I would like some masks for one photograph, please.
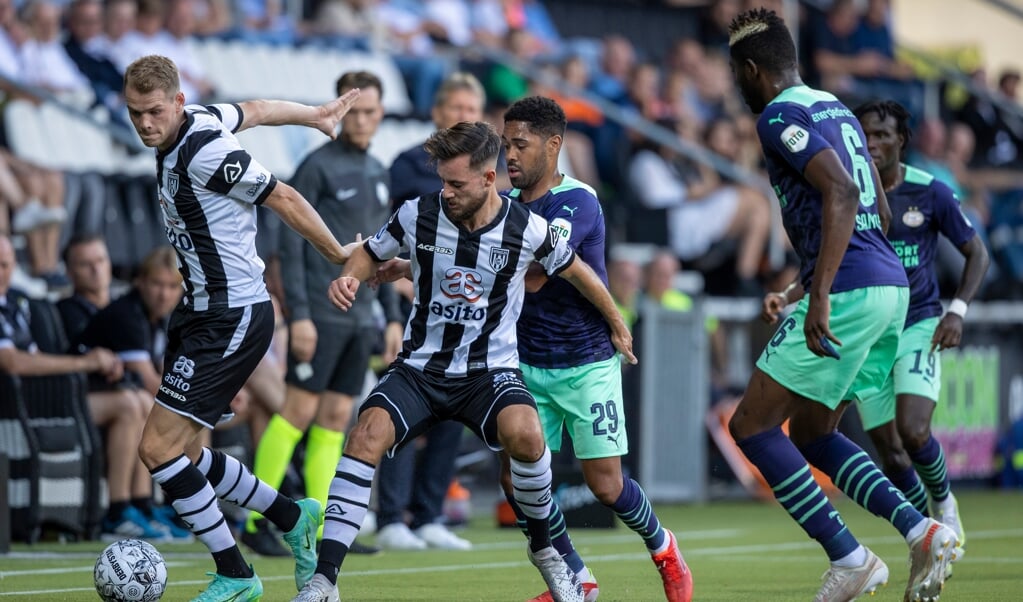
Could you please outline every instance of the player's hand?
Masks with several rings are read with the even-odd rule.
[[[632,348],[633,341],[631,332],[623,324],[620,328],[612,328],[611,338],[614,345],[618,352],[622,354],[627,363],[633,365],[637,364],[638,360],[634,354]]]
[[[398,354],[401,350],[403,341],[403,325],[397,322],[389,322],[386,327],[384,333],[384,339],[385,347],[381,357],[385,364],[390,364],[396,359]]]
[[[787,304],[787,298],[785,294],[780,292],[770,292],[763,298],[762,303],[761,319],[768,324],[772,325],[778,322],[779,317],[784,308]]]
[[[410,260],[395,258],[382,263],[377,268],[376,274],[374,275],[373,282],[378,285],[382,283],[394,282],[403,278],[411,279],[412,277]]]
[[[351,307],[355,299],[361,282],[356,278],[349,276],[342,276],[332,281],[328,289],[328,297],[335,306],[344,311],[348,311]]]
[[[351,107],[358,98],[360,94],[360,90],[356,88],[349,91],[330,102],[317,106],[317,121],[314,123],[314,127],[325,134],[332,139],[336,139],[338,126],[343,116],[349,111]]]
[[[816,355],[822,357],[838,357],[835,348],[828,349],[828,342],[841,346],[841,342],[830,330],[829,324],[830,308],[830,300],[829,296],[816,297],[811,294],[804,326],[804,332],[808,349]]]
[[[934,333],[931,343],[931,353],[958,346],[961,341],[963,324],[963,318],[956,314],[950,313],[946,313],[940,321]]]
[[[289,337],[291,352],[298,363],[309,362],[315,353],[318,337],[317,329],[311,319],[307,319],[293,321],[290,326]]]
[[[356,233],[355,241],[342,246],[342,253],[343,261],[339,262],[338,265],[344,265],[351,257],[354,251],[364,243],[360,233]]]

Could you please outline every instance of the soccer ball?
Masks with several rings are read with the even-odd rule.
[[[96,589],[103,602],[154,602],[161,598],[166,588],[167,572],[164,560],[159,552],[147,542],[135,539],[124,539],[111,544],[99,555],[94,568],[94,580]]]

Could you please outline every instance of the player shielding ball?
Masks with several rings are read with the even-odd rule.
[[[404,203],[379,232],[354,251],[340,278],[331,283],[330,299],[343,310],[350,307],[362,282],[375,277],[378,265],[407,249],[411,254],[411,274],[415,292],[414,308],[406,326],[402,352],[362,405],[357,425],[351,430],[328,497],[323,542],[315,575],[295,602],[335,602],[338,598],[336,583],[341,564],[365,517],[376,466],[385,453],[409,442],[443,419],[458,420],[470,428],[493,450],[505,449],[510,457],[515,499],[527,516],[528,556],[541,573],[555,601],[584,601],[579,579],[552,545],[550,533],[551,483],[550,452],[545,444],[534,400],[524,384],[518,361],[516,323],[522,308],[526,270],[536,260],[548,275],[565,277],[595,305],[610,325],[614,346],[632,363],[632,338],[603,282],[548,223],[521,204],[498,194],[494,184],[501,139],[490,124],[464,122],[432,134],[425,147],[437,166],[443,190]]]

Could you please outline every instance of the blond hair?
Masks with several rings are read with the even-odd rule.
[[[169,58],[158,55],[149,55],[140,58],[131,63],[125,71],[124,84],[125,91],[130,89],[142,94],[147,94],[157,90],[161,90],[172,96],[180,90],[180,80],[177,67]]]
[[[156,248],[149,253],[142,261],[138,267],[136,275],[137,279],[142,280],[147,279],[162,270],[171,272],[180,276],[178,265],[177,255],[173,247],[165,245]]]
[[[467,72],[455,72],[446,78],[441,84],[435,94],[433,106],[438,107],[443,106],[454,93],[460,91],[467,91],[479,97],[481,106],[486,104],[486,93],[480,81],[473,75]]]

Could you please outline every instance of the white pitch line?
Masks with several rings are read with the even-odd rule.
[[[818,544],[813,541],[735,546],[715,546],[684,549],[687,556],[711,556],[786,551],[794,551],[817,548]],[[460,564],[427,567],[399,568],[356,571],[344,571],[341,577],[346,578],[389,575],[402,575],[422,573],[452,572],[467,569],[471,565]],[[649,555],[642,553],[627,553],[608,555],[588,555],[586,560],[596,562],[649,561]],[[25,596],[95,591],[93,587],[0,592],[0,597],[13,596]],[[1023,529],[1011,529],[970,532],[971,540],[982,539],[995,539],[1023,536]],[[481,564],[471,564],[473,570],[502,569],[532,566],[527,561],[509,561]],[[169,582],[167,588],[207,584],[209,580],[189,580]],[[880,537],[860,538],[861,543],[890,543],[895,540],[892,536]],[[294,579],[292,575],[273,575],[259,578],[264,582]],[[968,555],[963,562],[970,560]]]

